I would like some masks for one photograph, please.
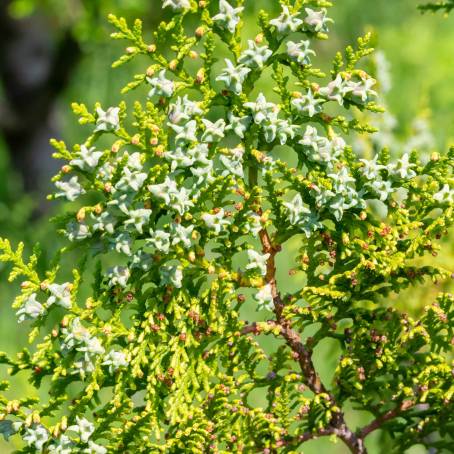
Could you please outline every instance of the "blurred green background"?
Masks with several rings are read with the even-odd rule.
[[[110,65],[122,52],[122,43],[110,41],[106,15],[111,12],[131,18],[142,17],[147,35],[161,19],[171,13],[162,13],[159,0],[21,0],[2,2],[0,9],[0,172],[0,236],[9,237],[15,245],[19,240],[25,241],[29,250],[39,241],[44,252],[41,262],[43,269],[58,244],[56,233],[47,219],[61,209],[44,200],[50,186],[47,180],[58,165],[50,160],[51,150],[47,143],[50,134],[64,139],[71,145],[84,140],[85,130],[77,124],[70,110],[70,102],[77,101],[92,105],[96,100],[107,106],[117,103],[120,98],[119,91],[132,77],[135,72],[144,72],[148,62],[142,60],[115,70],[110,70]],[[383,99],[394,119],[384,117],[376,121],[388,130],[381,140],[394,147],[393,152],[398,155],[419,142],[426,153],[445,149],[454,142],[454,16],[422,15],[417,10],[418,0],[337,0],[329,13],[335,20],[330,40],[317,45],[318,60],[314,63],[327,70],[336,51],[344,48],[367,30],[374,33],[377,48],[389,63],[389,73],[392,83]],[[5,268],[0,268],[1,315],[0,320],[0,349],[12,353],[18,351],[26,342],[25,331],[17,326],[11,304],[17,288],[6,283],[7,276]],[[410,290],[388,302],[414,315],[447,284],[440,283]],[[325,382],[329,383],[339,353],[335,344],[327,342],[317,348],[315,361]],[[342,444],[332,445],[326,440],[317,440],[304,444],[304,453],[347,453]],[[247,3],[248,20],[253,24],[261,7],[277,14],[276,2],[262,0]],[[454,262],[454,242],[446,241],[443,250],[436,259],[437,263],[452,269]],[[367,440],[371,453],[383,453],[389,448],[378,432]],[[25,376],[18,376],[10,396],[36,393],[27,383]],[[348,416],[353,425],[363,425],[369,416],[352,412]],[[281,254],[280,284],[285,284],[288,267],[286,256]],[[9,453],[12,447],[0,441],[0,453]],[[352,138],[350,143],[364,144],[365,139]],[[424,453],[424,449],[413,448],[410,453]],[[0,379],[6,378],[5,370],[0,370]]]

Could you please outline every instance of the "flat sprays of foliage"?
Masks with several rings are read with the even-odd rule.
[[[162,6],[173,11],[170,21],[161,23],[149,43],[144,40],[139,19],[131,27],[123,18],[109,17],[117,30],[112,37],[128,41],[126,52],[113,66],[121,65],[140,55],[150,62],[123,90],[135,90],[137,101],[129,108],[124,101],[113,107],[74,105],[74,110],[89,134],[85,141],[70,148],[54,140],[55,158],[64,160],[53,197],[68,200],[67,213],[55,222],[67,241],[48,273],[37,273],[38,254],[24,259],[22,245],[14,249],[7,240],[1,240],[2,260],[12,264],[11,280],[21,279],[21,291],[13,305],[20,323],[28,323],[32,345],[13,357],[0,356],[11,374],[29,374],[32,385],[49,389],[49,400],[17,396],[17,401],[0,396],[0,431],[8,438],[24,440],[23,452],[81,453],[134,452],[295,453],[310,439],[326,436],[340,440],[354,453],[365,453],[368,436],[378,429],[388,434],[397,453],[417,444],[450,450],[454,444],[453,365],[448,358],[454,336],[453,295],[441,293],[436,301],[427,301],[423,315],[416,320],[392,307],[387,297],[426,280],[442,281],[452,273],[435,265],[418,265],[418,257],[435,256],[453,220],[453,151],[422,160],[415,151],[393,161],[385,148],[371,159],[358,159],[347,142],[357,133],[372,134],[375,129],[355,119],[350,110],[381,112],[376,100],[376,82],[361,66],[371,51],[368,35],[335,56],[329,75],[316,68],[315,41],[327,39],[331,22],[325,0],[275,1],[281,11],[275,16],[261,11],[255,36],[244,34],[243,12],[246,2],[165,0]],[[312,358],[315,348],[329,338],[341,348],[332,383],[323,383]],[[289,286],[277,279],[279,254],[291,243],[297,245],[288,260],[295,263]],[[359,429],[347,424],[344,412],[350,405],[370,415],[370,422]],[[80,257],[70,281],[63,282],[60,260],[68,255]],[[273,79],[274,94],[267,97],[257,88],[267,76]],[[266,405],[254,405],[257,391],[266,397]],[[257,311],[254,319],[245,321],[244,311]],[[218,62],[218,56],[227,50],[229,57]]]

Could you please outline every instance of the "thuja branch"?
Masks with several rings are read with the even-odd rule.
[[[55,140],[56,158],[64,162],[56,177],[54,198],[72,202],[55,222],[66,243],[47,272],[38,272],[39,250],[28,261],[6,241],[0,241],[1,260],[12,265],[11,279],[22,278],[20,293],[13,305],[19,323],[29,324],[33,349],[22,349],[14,358],[0,353],[0,363],[8,365],[10,374],[27,373],[34,387],[49,386],[48,399],[30,399],[0,394],[0,434],[22,440],[24,452],[107,453],[125,452],[264,453],[285,452],[312,438],[335,435],[354,453],[366,453],[364,438],[379,428],[392,434],[392,447],[401,452],[420,442],[429,447],[452,443],[452,366],[447,359],[454,333],[454,297],[442,293],[417,321],[388,305],[388,296],[425,279],[441,282],[451,273],[418,259],[432,260],[453,222],[453,150],[423,162],[415,152],[393,160],[387,148],[368,159],[359,159],[347,142],[375,130],[355,118],[362,112],[379,113],[375,79],[360,66],[372,51],[368,34],[335,56],[329,78],[316,66],[315,40],[327,38],[331,21],[326,0],[273,1],[280,11],[276,18],[261,10],[256,37],[247,40],[243,30],[253,29],[244,13],[248,0],[226,1],[163,0],[163,7],[172,9],[169,21],[161,23],[147,43],[142,35],[142,22],[109,16],[116,31],[112,38],[127,40],[126,52],[113,65],[118,66],[140,56],[149,62],[123,89],[136,99],[132,108],[123,101],[112,107],[72,105],[81,125],[88,129],[85,141],[72,147]],[[335,338],[343,354],[337,361],[332,388],[322,382],[313,362],[313,346],[327,338]],[[348,401],[370,414],[404,401],[356,433],[347,426],[343,405]],[[289,240],[295,248],[287,259],[296,265],[288,277],[293,291],[276,286],[276,257]],[[386,423],[405,414],[407,402],[426,405],[431,412],[413,412],[392,428]],[[260,334],[274,334],[279,340],[268,355]],[[272,73],[275,93],[254,93]],[[310,342],[302,340],[305,328],[322,325]],[[287,162],[276,158],[283,145],[295,155]],[[255,405],[253,394],[262,392],[267,405]],[[69,270],[76,256],[80,264]],[[304,285],[293,276],[304,275]],[[382,205],[382,214],[371,208]],[[216,61],[225,54],[221,68]],[[245,325],[244,312],[252,322]]]
[[[265,280],[267,284],[271,286],[274,304],[274,311],[277,319],[275,323],[279,329],[280,334],[294,353],[304,375],[311,390],[316,394],[327,392],[316,371],[312,361],[311,353],[302,342],[300,336],[296,331],[292,329],[291,324],[283,315],[285,305],[284,304],[277,288],[275,257],[277,253],[281,250],[281,246],[273,243],[266,229],[262,229],[259,234],[263,249],[264,254],[269,254],[266,270]]]
[[[314,394],[327,394],[332,405],[333,409],[332,427],[326,433],[335,434],[350,448],[351,452],[359,454],[366,452],[362,438],[358,437],[347,427],[342,413],[335,400],[334,396],[326,390],[316,370],[312,360],[312,353],[304,344],[299,333],[293,329],[289,320],[285,318],[284,313],[285,306],[283,302],[277,287],[275,258],[277,253],[281,251],[281,245],[273,242],[266,228],[263,228],[259,233],[263,253],[268,256],[265,277],[266,284],[270,286],[274,304],[274,312],[276,316],[276,322],[270,321],[267,324],[278,329],[279,334],[284,338],[287,344],[293,353],[293,357],[298,361],[307,384]],[[255,183],[257,180],[256,175],[256,171],[253,167],[250,171],[250,182]],[[322,435],[324,430],[317,432]],[[243,329],[243,333],[248,331],[248,329]],[[263,209],[259,209],[260,214]]]

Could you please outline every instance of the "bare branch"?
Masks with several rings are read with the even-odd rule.
[[[390,410],[379,417],[363,428],[360,432],[361,439],[367,436],[372,432],[380,428],[383,424],[392,419],[396,417],[401,413],[409,409],[414,405],[413,401],[408,400],[401,403],[400,407]]]

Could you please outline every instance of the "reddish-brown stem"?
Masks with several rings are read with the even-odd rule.
[[[280,335],[284,338],[287,344],[294,353],[297,359],[308,386],[315,394],[327,394],[333,406],[337,407],[334,396],[327,391],[315,369],[312,359],[312,354],[302,341],[300,334],[292,328],[291,323],[284,315],[284,310],[285,306],[277,289],[275,257],[277,253],[281,250],[281,246],[273,243],[266,229],[262,229],[259,235],[264,253],[269,254],[265,278],[268,285],[270,285],[274,302],[274,310],[276,317],[276,321],[270,322],[279,328]],[[330,427],[318,431],[314,434],[310,434],[310,438],[331,434],[335,434],[348,446],[352,453],[359,454],[365,454],[367,451],[362,437],[358,436],[347,427],[342,411],[333,413],[333,418]],[[252,333],[258,334],[257,329],[257,325],[253,324],[244,328],[243,334]],[[306,441],[303,435],[303,440],[299,439],[299,443]]]
[[[280,329],[280,333],[291,349],[296,355],[302,371],[307,381],[309,387],[315,394],[328,393],[316,372],[312,361],[312,357],[311,353],[302,342],[299,333],[292,329],[290,321],[283,316],[284,305],[278,291],[275,277],[276,273],[275,256],[281,249],[280,245],[277,246],[273,244],[266,229],[262,229],[259,235],[262,245],[264,253],[269,254],[267,265],[267,270],[265,278],[266,282],[271,286],[275,309],[274,311],[277,319],[276,324]]]
[[[380,428],[383,424],[392,419],[396,417],[401,413],[412,407],[415,404],[411,401],[404,401],[400,406],[392,410],[390,410],[385,413],[377,418],[361,430],[360,433],[361,438],[365,438],[367,436],[372,432]]]
[[[315,432],[307,432],[297,437],[296,438],[295,442],[300,444],[310,440],[325,436],[335,435],[342,440],[350,449],[354,453],[366,453],[366,451],[362,438],[358,437],[345,426],[339,428],[335,427],[329,427],[320,429]]]

